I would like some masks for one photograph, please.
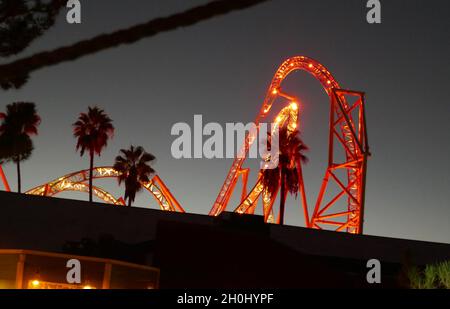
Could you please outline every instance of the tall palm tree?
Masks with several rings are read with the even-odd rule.
[[[270,195],[276,194],[279,186],[280,190],[280,209],[279,222],[282,226],[284,222],[285,203],[286,201],[287,193],[297,196],[299,189],[299,165],[302,162],[307,162],[307,158],[303,153],[308,149],[299,136],[299,131],[296,130],[289,132],[286,126],[279,129],[279,151],[278,166],[273,169],[266,169],[261,171],[263,179],[263,185]],[[270,145],[270,139],[268,141]]]
[[[94,161],[94,156],[96,153],[100,157],[102,150],[107,146],[108,140],[114,135],[114,126],[112,125],[112,121],[106,113],[101,109],[97,107],[89,107],[87,113],[81,113],[77,121],[73,125],[73,134],[77,141],[76,149],[79,150],[82,157],[87,150],[90,157],[89,180],[89,201],[92,202],[92,184]]]
[[[135,147],[131,145],[129,149],[121,149],[120,151],[122,155],[117,156],[115,160],[114,169],[120,173],[118,178],[119,184],[125,183],[125,200],[128,199],[128,206],[131,206],[135,199],[136,194],[142,190],[141,183],[150,181],[150,179],[155,172],[155,170],[150,166],[155,159],[155,156],[146,152],[141,146]]]
[[[30,157],[34,148],[31,138],[32,135],[37,135],[39,126],[41,119],[37,113],[35,104],[28,102],[16,102],[8,105],[7,104],[6,113],[0,113],[0,120],[2,120],[0,127],[0,162],[3,161],[7,162],[10,161],[16,163],[17,170],[18,192],[21,193],[21,174],[20,163]]]

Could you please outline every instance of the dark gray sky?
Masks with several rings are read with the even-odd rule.
[[[113,117],[116,133],[114,139],[98,160],[96,165],[111,165],[120,148],[128,147],[132,143],[141,145],[158,157],[155,168],[187,212],[206,214],[210,209],[231,164],[232,160],[174,160],[170,154],[172,124],[180,121],[192,123],[194,114],[202,114],[205,122],[248,122],[254,120],[275,71],[282,61],[292,56],[303,55],[317,59],[332,72],[343,88],[365,91],[367,95],[367,116],[369,140],[373,155],[369,162],[367,184],[365,234],[446,242],[450,242],[450,107],[447,88],[450,81],[449,2],[445,0],[383,0],[382,25],[370,25],[365,22],[366,0],[276,0],[265,4],[141,41],[131,46],[124,46],[33,73],[30,82],[19,91],[0,92],[2,110],[7,103],[20,100],[36,102],[43,120],[33,157],[23,165],[24,185],[26,189],[39,185],[62,175],[88,167],[88,157],[81,158],[76,154],[71,125],[81,111],[85,111],[89,105],[100,105]],[[82,25],[67,25],[62,14],[55,26],[19,57],[54,48],[186,9],[208,1],[188,1],[92,0],[82,2]],[[302,118],[303,139],[310,147],[310,162],[305,169],[306,184],[310,191],[310,205],[314,199],[325,168],[328,109],[328,99],[318,82],[305,73],[296,73],[287,80],[285,87],[300,98],[305,108]],[[289,198],[286,223],[293,225],[303,225],[299,202]],[[136,200],[139,206],[156,207],[156,203],[145,192]],[[97,183],[118,196],[123,192],[110,180]],[[14,189],[16,178],[13,165],[6,165],[5,170]],[[86,199],[85,195],[67,194],[61,196]]]

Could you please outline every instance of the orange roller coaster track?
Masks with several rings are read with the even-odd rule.
[[[8,181],[4,172],[1,163],[0,165],[0,177],[2,180],[5,190],[9,192],[10,191],[11,191]]]
[[[72,173],[54,180],[50,182],[27,191],[26,194],[45,196],[53,196],[59,193],[69,191],[88,192],[89,170],[84,170]],[[149,182],[141,183],[142,187],[152,194],[160,206],[161,210],[177,212],[185,212],[181,206],[158,175],[155,175]],[[117,199],[109,193],[102,189],[94,186],[93,189],[93,194],[106,203],[117,205],[125,205],[123,198]],[[113,167],[96,167],[93,171],[93,179],[108,178],[116,178],[119,174]]]
[[[299,102],[293,97],[283,92],[280,85],[290,73],[299,70],[305,71],[311,74],[320,82],[330,99],[328,163],[323,181],[310,219],[309,214],[304,184],[302,174],[301,162],[298,162],[299,182],[305,225],[311,228],[321,229],[325,227],[356,234],[362,233],[364,209],[366,173],[369,151],[366,126],[364,92],[341,89],[338,83],[327,69],[318,62],[310,58],[302,56],[297,56],[286,60],[278,69],[270,85],[260,111],[255,121],[258,129],[261,122],[268,118],[268,114],[277,98],[286,99],[290,102]],[[260,172],[256,185],[247,195],[247,182],[249,169],[243,167],[248,152],[258,133],[257,130],[248,134],[241,149],[244,155],[235,159],[209,214],[215,216],[226,210],[238,180],[242,175],[243,185],[241,200],[235,212],[249,214],[254,213],[259,198],[262,194],[263,211],[266,222],[275,222],[273,214],[273,205],[277,195],[269,196],[264,189]],[[289,117],[290,121],[299,121],[299,109],[297,105],[291,103],[282,109],[275,119],[276,124],[285,122],[289,113],[295,117]],[[288,123],[288,126],[296,127],[298,123]],[[339,159],[337,154],[339,151],[344,154]],[[332,183],[338,190],[330,188]]]
[[[242,191],[239,204],[234,211],[241,214],[254,214],[260,196],[262,200],[264,219],[266,223],[276,223],[273,207],[277,194],[270,195],[264,188],[261,171],[258,175],[256,183],[249,193],[247,190],[247,183],[250,169],[243,166],[250,148],[258,133],[260,124],[269,117],[269,112],[278,98],[289,102],[279,112],[275,118],[275,128],[287,125],[289,133],[299,126],[301,107],[296,98],[283,92],[281,84],[290,73],[300,70],[310,73],[321,83],[330,100],[328,151],[328,162],[323,181],[319,191],[311,217],[309,215],[305,185],[303,179],[301,162],[297,162],[297,167],[302,208],[306,227],[318,229],[326,228],[356,234],[363,233],[363,225],[367,159],[370,154],[367,136],[365,112],[365,101],[363,92],[342,89],[329,71],[317,61],[302,55],[286,60],[278,69],[270,85],[259,113],[255,121],[258,130],[252,131],[246,136],[240,155],[234,161],[215,201],[208,215],[217,216],[226,210],[239,178],[242,178]],[[73,191],[88,192],[89,170],[84,170],[61,177],[25,193],[35,195],[52,196],[65,191]],[[181,206],[158,176],[154,176],[150,182],[141,184],[157,201],[162,211],[185,212]],[[101,188],[93,187],[93,193],[100,199],[110,204],[125,205],[122,198],[116,198]],[[96,167],[94,171],[94,178],[115,178],[119,174],[111,167]],[[0,164],[0,175],[6,191],[11,190]]]

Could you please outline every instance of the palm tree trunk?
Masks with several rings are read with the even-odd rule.
[[[20,160],[16,160],[17,172],[18,189],[18,193],[21,193],[21,175],[20,164]]]
[[[128,206],[131,207],[132,206],[132,202],[130,197],[128,200]]]
[[[279,216],[280,220],[279,219],[279,224],[282,225],[284,224],[284,220],[285,204],[286,197],[285,190],[285,179],[284,175],[281,175],[280,187],[280,212]]]
[[[89,178],[89,202],[93,202],[93,196],[92,192],[93,182],[93,177],[94,159],[94,152],[92,151],[90,151],[90,161]]]

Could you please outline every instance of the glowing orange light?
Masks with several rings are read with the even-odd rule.
[[[312,216],[310,218],[306,200],[306,192],[302,185],[303,179],[299,176],[299,190],[301,194],[305,225],[310,228],[321,229],[328,226],[338,232],[361,234],[363,226],[362,217],[364,206],[366,159],[369,154],[365,131],[365,118],[362,112],[363,98],[360,92],[340,89],[339,85],[330,72],[319,63],[307,57],[299,56],[288,59],[280,65],[272,80],[268,93],[261,111],[268,110],[275,97],[271,92],[275,89],[279,89],[278,94],[289,100],[289,96],[283,94],[281,85],[290,73],[297,70],[305,70],[312,74],[324,87],[330,99],[330,112],[333,119],[339,120],[329,122],[330,130],[328,153],[329,161],[326,170],[327,177],[323,180]],[[270,196],[264,185],[261,175],[250,193],[246,192],[246,198],[242,199],[235,212],[241,214],[254,214],[256,206],[262,196],[264,221],[268,223],[277,223],[272,205],[276,197]],[[210,216],[217,216],[227,209],[227,205],[231,199],[236,181],[240,175],[245,158],[235,158],[209,214]],[[297,117],[302,107],[298,101],[298,106],[291,105],[296,99],[291,98],[286,107],[272,120],[277,128],[283,123],[288,122],[288,129],[292,133],[300,126],[297,122]],[[334,182],[342,189],[337,197],[327,204],[322,203],[324,197],[330,193],[329,183]],[[352,96],[360,99],[360,107],[353,105],[360,113],[356,123],[352,117],[352,109],[347,97]],[[333,158],[334,151],[343,150],[348,154],[345,162],[335,162]],[[333,172],[339,168],[347,171],[339,178]],[[343,212],[337,208],[342,204],[350,211]],[[338,143],[332,143],[336,132],[340,138]],[[247,178],[242,177],[243,188],[247,188]],[[334,221],[329,219],[343,217],[345,221]],[[340,195],[347,195],[341,202],[337,203]],[[267,113],[257,114],[257,122],[262,115],[267,117]],[[337,213],[329,213],[334,205]],[[340,125],[340,130],[335,130],[336,125]],[[356,167],[355,162],[364,162]],[[249,146],[253,140],[249,139]]]
[[[87,192],[87,185],[83,181],[89,181],[89,170],[82,170],[59,178],[48,183],[37,187],[26,192],[26,194],[32,195],[53,196],[67,190],[72,191]],[[163,211],[185,212],[181,206],[172,195],[167,187],[156,174],[150,181],[141,183],[142,187],[152,194]],[[98,178],[113,178],[118,177],[118,172],[112,167],[94,167],[93,179]],[[94,193],[96,196],[107,203],[118,205],[125,205],[121,201],[121,199],[117,199],[107,192],[100,188],[95,188]],[[46,187],[51,187],[50,191],[46,192]],[[79,179],[83,179],[81,183]]]
[[[272,94],[274,94],[274,95],[278,93],[278,90],[277,89],[273,89]]]
[[[91,289],[93,288],[89,285],[87,285],[82,288],[84,289]]]
[[[296,110],[298,109],[298,106],[297,102],[293,101],[295,102],[291,102],[290,107],[291,109],[295,111]]]
[[[38,280],[33,280],[32,283],[33,288],[34,287],[38,287],[40,285],[40,281]]]

